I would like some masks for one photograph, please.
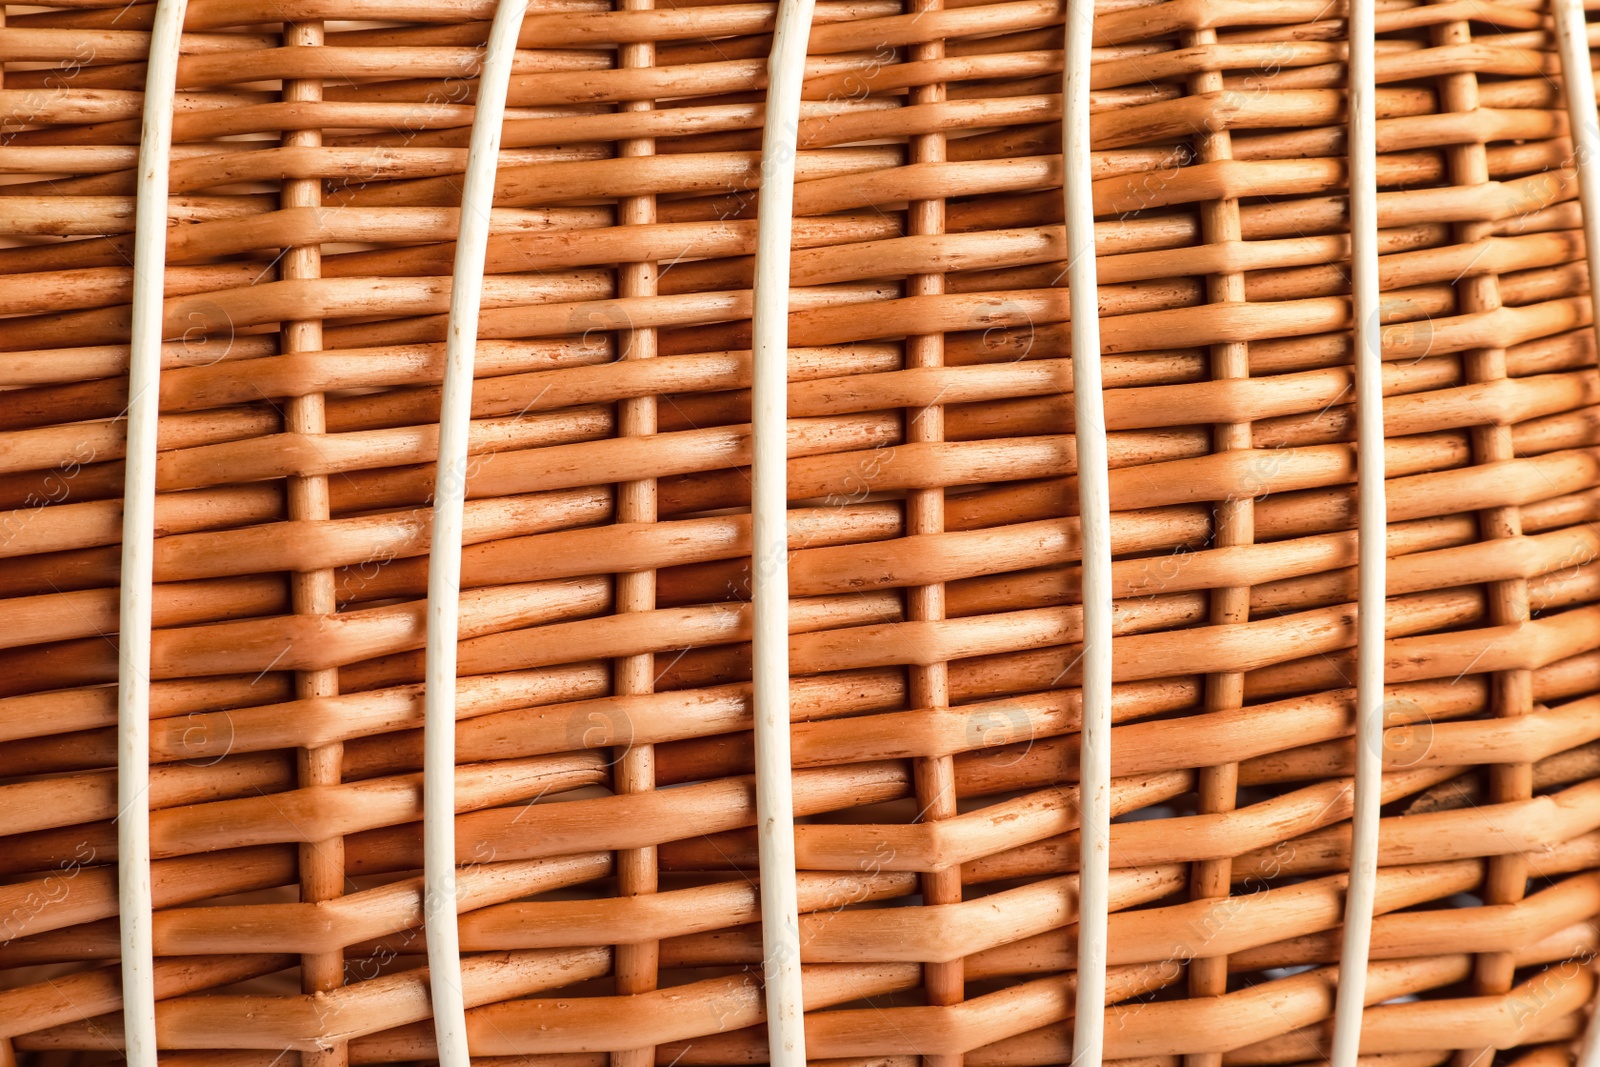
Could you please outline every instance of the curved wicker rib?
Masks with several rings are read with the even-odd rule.
[[[155,1067],[157,1061],[149,784],[150,672],[153,614],[153,577],[162,327],[166,250],[168,164],[173,134],[172,107],[186,0],[160,0],[152,30],[141,121],[128,386],[126,479],[122,503],[121,587],[118,614],[118,689],[117,824],[121,966],[126,1061],[133,1067]]]
[[[1383,782],[1382,750],[1385,707],[1383,647],[1387,612],[1387,544],[1377,533],[1387,525],[1385,479],[1378,253],[1379,238],[1376,196],[1376,111],[1374,9],[1370,0],[1350,0],[1348,62],[1352,320],[1356,394],[1359,575],[1357,657],[1356,754],[1349,877],[1330,1063],[1335,1067],[1355,1067],[1360,1052],[1378,864]]]
[[[1585,11],[1581,1],[1575,4],[1570,0],[1551,0],[1555,18],[1559,63],[1573,149],[1572,160],[1577,173],[1587,258],[1592,278],[1600,264],[1600,131],[1595,112],[1595,89]],[[1600,286],[1590,285],[1592,325],[1600,331]]]
[[[1067,0],[1062,118],[1064,204],[1069,260],[1067,275],[1072,311],[1071,334],[1082,566],[1081,575],[1083,608],[1081,661],[1082,713],[1078,802],[1081,839],[1074,1063],[1099,1063],[1104,1051],[1103,1008],[1107,995],[1106,942],[1109,911],[1112,650],[1111,503],[1100,357],[1101,351],[1090,159],[1089,84],[1095,16],[1091,0]]]
[[[1596,123],[1594,81],[1583,0],[1553,0],[1559,62],[1582,208],[1582,219],[1590,280],[1591,324],[1600,346],[1600,285],[1594,285],[1593,279],[1600,276],[1600,126]],[[1577,1067],[1600,1067],[1600,1000],[1595,1001],[1576,1060]]]
[[[751,488],[751,624],[756,800],[766,1014],[770,1060],[774,1067],[804,1067],[807,1057],[796,880],[795,807],[790,778],[790,594],[788,546],[788,374],[790,257],[801,84],[815,0],[780,0],[769,63],[752,299]]]
[[[462,529],[468,467],[468,445],[477,326],[501,134],[515,48],[527,8],[527,0],[499,0],[480,74],[462,196],[452,284],[439,420],[437,473],[433,501],[428,580],[424,739],[423,812],[426,932],[431,1000],[437,1050],[442,1067],[466,1067],[470,1064],[459,946],[455,820],[456,804],[456,689]]]

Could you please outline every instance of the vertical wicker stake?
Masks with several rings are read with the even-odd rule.
[[[502,0],[496,12],[480,74],[462,195],[449,312],[429,561],[425,671],[424,807],[425,921],[434,1027],[441,1067],[466,1067],[470,1064],[461,973],[456,895],[455,782],[456,683],[462,532],[469,449],[475,349],[500,143],[511,68],[528,0]]]
[[[16,1057],[11,1037],[2,1037],[0,1041],[0,1067],[16,1067]],[[6,16],[3,6],[0,6],[0,31],[4,31],[6,24]],[[0,64],[0,90],[4,90],[5,82],[3,64]]]
[[[150,696],[157,440],[168,207],[168,177],[177,68],[187,0],[158,0],[149,45],[136,192],[134,259],[119,606],[117,793],[118,893],[125,1056],[130,1067],[157,1067],[150,825]]]
[[[1214,509],[1212,547],[1221,549],[1254,543],[1254,498],[1247,489],[1219,502]],[[1238,794],[1238,763],[1228,763],[1198,769],[1198,810],[1206,815],[1236,810]],[[1227,196],[1200,204],[1201,237],[1207,244],[1237,247],[1243,236],[1238,197]],[[1230,896],[1234,862],[1225,857],[1196,862],[1191,866],[1190,893],[1194,899],[1212,899]],[[1188,963],[1189,991],[1193,996],[1218,996],[1227,992],[1228,958],[1225,954],[1196,957]],[[1231,585],[1213,591],[1208,622],[1219,627],[1250,622],[1250,585]],[[1240,709],[1244,703],[1244,672],[1230,671],[1207,675],[1204,700],[1208,713]],[[1249,345],[1243,341],[1228,341],[1211,347],[1210,372],[1214,380],[1238,380],[1250,378]],[[1238,304],[1248,299],[1243,271],[1229,270],[1207,277],[1207,298],[1212,303]],[[1225,126],[1200,133],[1195,138],[1196,154],[1201,165],[1233,159],[1232,133]],[[1215,426],[1212,448],[1218,452],[1249,451],[1253,445],[1252,423],[1235,421]],[[1188,90],[1195,95],[1224,90],[1222,71],[1214,68],[1190,76]],[[1183,35],[1185,48],[1214,48],[1218,41],[1215,29],[1206,28]],[[1221,1053],[1208,1052],[1185,1056],[1186,1067],[1221,1067]]]
[[[17,1060],[11,1037],[2,1037],[0,1041],[0,1067],[16,1067]],[[0,5],[0,31],[4,31],[6,24],[6,17],[3,5]],[[4,64],[0,64],[0,90],[4,90],[5,84]]]
[[[0,1038],[0,1067],[16,1067],[16,1057],[12,1042],[9,1037]],[[6,23],[6,16],[3,6],[0,6],[0,31],[4,30]],[[5,82],[3,64],[0,64],[0,90],[4,90]]]
[[[1376,182],[1375,73],[1375,13],[1373,0],[1352,0],[1349,20],[1348,135],[1353,351],[1357,427],[1358,573],[1356,748],[1351,853],[1336,1004],[1331,1067],[1354,1067],[1359,1053],[1377,873],[1379,824],[1381,816],[1387,541]]]
[[[806,1060],[799,942],[790,739],[787,510],[787,374],[788,308],[793,199],[800,99],[814,0],[780,0],[768,71],[758,207],[758,242],[753,284],[752,507],[753,694],[754,698],[758,841],[765,991],[771,1065],[775,1067],[804,1067]]]
[[[1490,713],[1499,718],[1518,718],[1534,711],[1533,671],[1514,666],[1488,674]],[[1487,906],[1515,904],[1524,898],[1529,864],[1521,852],[1489,857],[1480,896]],[[1528,581],[1519,576],[1486,583],[1488,618],[1492,626],[1521,626],[1530,620]],[[1457,315],[1496,313],[1504,306],[1498,272],[1481,272],[1458,278],[1454,284]],[[1485,144],[1478,142],[1444,147],[1448,180],[1457,187],[1487,186],[1492,180]],[[1500,418],[1470,427],[1473,461],[1482,464],[1515,460],[1516,451],[1511,420]],[[1533,796],[1532,764],[1512,761],[1488,766],[1488,800],[1492,803],[1526,801]],[[1475,993],[1500,996],[1513,988],[1515,961],[1511,951],[1478,953],[1474,977]],[[1441,77],[1438,91],[1440,112],[1470,114],[1480,109],[1480,88],[1476,73],[1469,70]],[[1466,383],[1500,382],[1508,378],[1506,348],[1493,345],[1466,351],[1459,356]],[[1477,511],[1478,539],[1491,542],[1523,535],[1521,507],[1511,504]],[[1471,47],[1474,43],[1470,21],[1461,19],[1433,27],[1432,42],[1436,47]],[[1465,220],[1454,225],[1453,241],[1465,247],[1494,238],[1494,223]],[[1461,1051],[1456,1058],[1457,1067],[1488,1067],[1496,1050],[1485,1046]]]
[[[1080,662],[1082,714],[1079,801],[1081,847],[1077,976],[1073,1063],[1079,1067],[1099,1067],[1103,1053],[1109,904],[1110,752],[1112,665],[1112,594],[1108,456],[1101,375],[1097,272],[1090,161],[1089,86],[1094,13],[1092,0],[1070,0],[1066,11],[1062,141],[1076,448],[1082,551],[1083,648]]]
[[[298,846],[301,902],[312,903],[336,898],[344,893],[344,839],[334,839],[304,842]],[[294,572],[290,577],[292,609],[298,614],[330,616],[339,610],[333,570],[329,569]],[[330,516],[330,493],[326,474],[286,479],[287,510],[290,521],[325,522]],[[343,745],[337,741],[297,751],[297,784],[303,788],[338,785],[342,779]],[[327,431],[325,395],[316,392],[289,398],[284,405],[284,428],[288,433],[318,437]],[[312,996],[338,988],[344,981],[344,952],[337,951],[304,955],[301,960],[301,989]],[[313,284],[322,274],[320,244],[286,247],[281,262],[281,278]],[[320,318],[283,323],[281,351],[286,355],[323,350],[323,330]],[[339,695],[339,674],[336,668],[295,672],[296,696],[304,700],[325,699]],[[318,177],[284,180],[280,204],[286,210],[323,207],[323,183]],[[284,47],[319,49],[325,40],[322,22],[303,22],[284,25]],[[285,81],[284,101],[317,104],[323,97],[321,78]],[[343,1067],[348,1061],[347,1045],[340,1043],[330,1049],[304,1052],[305,1067]],[[315,150],[323,144],[320,130],[299,128],[283,135],[283,146]]]
[[[620,944],[615,949],[616,994],[638,994],[655,990],[658,984],[659,942]],[[618,795],[652,791],[656,786],[655,746],[633,743],[633,730],[626,729],[613,739],[626,746],[617,755],[612,777]],[[652,894],[658,890],[658,851],[654,844],[617,853],[618,890],[625,896]],[[617,485],[616,516],[617,523],[655,523],[658,515],[657,480],[646,478]],[[614,692],[621,698],[652,693],[655,685],[655,655],[646,652],[617,659],[614,665]],[[616,610],[620,613],[652,611],[656,606],[656,572],[646,570],[625,572],[616,576]],[[657,397],[643,396],[622,400],[618,406],[618,433],[622,436],[647,436],[657,432]],[[657,295],[657,265],[652,262],[633,262],[618,266],[617,294],[622,300]],[[657,330],[651,327],[617,331],[618,359],[649,359],[657,355]],[[621,226],[649,226],[656,222],[656,197],[652,194],[621,198],[616,212]],[[620,45],[618,60],[622,69],[638,69],[655,67],[655,44],[647,41]],[[612,1067],[654,1067],[654,1047],[613,1052]],[[654,138],[622,140],[617,154],[624,158],[655,155]],[[631,12],[653,10],[655,0],[622,0],[620,7]],[[653,111],[653,100],[622,102],[619,112]]]
[[[958,815],[953,756],[947,755],[918,758],[913,765],[919,817],[925,821],[937,821]],[[947,661],[909,667],[909,707],[920,710],[949,707],[949,674]],[[942,488],[910,489],[906,503],[906,535],[939,535],[945,533],[945,493]],[[928,1004],[942,1006],[960,1003],[964,998],[964,961],[958,960],[924,965],[924,983]],[[960,869],[954,866],[921,875],[923,903],[934,906],[960,903],[963,897]],[[945,435],[943,405],[934,404],[908,410],[905,439],[908,443],[941,442]],[[945,618],[945,585],[938,583],[907,589],[907,618],[913,621],[939,622]],[[917,200],[908,204],[906,226],[907,235],[939,235],[945,232],[946,214],[944,199]],[[906,368],[936,368],[944,365],[944,337],[938,333],[906,337],[905,362]],[[911,138],[909,162],[913,165],[946,163],[946,136],[941,132]],[[943,273],[910,275],[904,294],[909,298],[935,296],[946,291]],[[937,105],[946,99],[943,83],[912,87],[908,98],[913,105]],[[913,47],[912,62],[932,62],[944,59],[944,41],[937,39]],[[963,1056],[925,1056],[926,1067],[960,1067]],[[909,7],[917,14],[943,10],[943,0],[913,0]]]

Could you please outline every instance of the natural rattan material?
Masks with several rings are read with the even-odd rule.
[[[555,1067],[731,1065],[766,1061],[750,695],[750,293],[772,5],[534,0],[514,63],[479,322],[462,558],[456,786],[462,986],[474,1059]],[[157,485],[150,740],[156,1016],[163,1065],[425,1062],[435,1055],[422,928],[422,650],[446,310],[488,0],[192,0],[185,25],[172,150]],[[1079,536],[1061,170],[1062,5],[1052,0],[821,0],[810,42],[795,171],[789,379],[792,758],[807,1054],[862,1066],[1027,1067],[1071,1059],[1076,931]],[[1291,0],[1117,1],[1098,8],[1091,121],[1116,608],[1107,1060],[1194,1067],[1299,1063],[1328,1057],[1351,831],[1356,562],[1343,8]],[[1540,0],[1384,1],[1377,6],[1377,128],[1389,555],[1383,815],[1362,1051],[1395,1066],[1565,1063],[1594,998],[1600,915],[1600,401],[1577,189],[1550,13]],[[116,638],[137,146],[153,5],[6,8],[0,144],[0,674],[0,1063],[113,1063],[121,1040],[116,853]]]

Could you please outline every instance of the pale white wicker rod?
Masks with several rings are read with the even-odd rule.
[[[1596,122],[1595,86],[1587,40],[1587,24],[1582,0],[1555,0],[1554,9],[1560,69],[1578,180],[1590,284],[1590,297],[1598,352],[1600,347],[1600,278],[1600,158],[1600,129]],[[1577,1059],[1577,1067],[1600,1067],[1600,1000],[1596,1000]]]
[[[462,535],[476,341],[498,157],[512,63],[528,0],[499,0],[479,80],[465,176],[453,270],[440,415],[439,449],[433,505],[428,577],[425,670],[424,811],[425,928],[433,1018],[441,1067],[470,1067],[462,987],[456,893],[455,782],[456,684]]]
[[[1583,0],[1555,0],[1555,20],[1558,39],[1559,62],[1577,174],[1590,280],[1590,294],[1594,328],[1600,334],[1600,286],[1593,281],[1600,276],[1600,157],[1600,129],[1597,125],[1594,79],[1587,40],[1587,28]]]
[[[759,869],[767,1024],[772,1067],[804,1067],[806,1061],[799,939],[790,743],[787,510],[787,373],[788,309],[793,197],[801,89],[814,0],[781,0],[770,58],[758,206],[758,244],[753,280],[752,521],[753,676]]]
[[[1355,1067],[1360,1043],[1376,883],[1382,780],[1384,653],[1386,594],[1386,510],[1379,304],[1375,108],[1375,9],[1373,0],[1352,0],[1349,22],[1349,144],[1352,320],[1357,424],[1358,488],[1357,753],[1353,803],[1352,844],[1336,1002],[1331,1067]]]
[[[1092,0],[1071,0],[1067,10],[1063,110],[1065,222],[1070,255],[1068,273],[1076,444],[1082,549],[1083,645],[1081,657],[1082,727],[1079,794],[1081,856],[1080,861],[1077,982],[1074,1027],[1074,1063],[1083,1067],[1099,1067],[1103,1050],[1109,901],[1110,747],[1112,668],[1112,603],[1109,474],[1100,359],[1100,337],[1089,143],[1089,82],[1094,11]]]
[[[168,173],[173,127],[173,103],[186,0],[158,0],[151,30],[142,114],[136,210],[118,637],[118,891],[125,1058],[130,1067],[157,1067],[149,798],[150,692],[157,439],[167,225]]]

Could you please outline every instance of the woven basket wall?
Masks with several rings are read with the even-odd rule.
[[[772,5],[536,0],[515,56],[480,317],[462,570],[456,782],[462,976],[474,1060],[555,1067],[766,1063],[750,698],[750,295]],[[454,239],[490,0],[193,0],[185,26],[172,151],[156,519],[150,808],[161,1063],[250,1067],[430,1062],[436,1055],[424,955],[420,770],[428,537]],[[789,444],[793,784],[809,1056],[853,1067],[1032,1067],[1071,1060],[1077,910],[1080,551],[1061,185],[1062,2],[821,0],[810,39],[795,186]],[[1287,1064],[1327,1060],[1350,846],[1356,562],[1343,6],[1316,0],[1113,0],[1097,10],[1092,130],[1116,606],[1107,1060],[1152,1067]],[[1384,804],[1363,1051],[1387,1067],[1565,1065],[1593,1000],[1600,900],[1600,400],[1573,160],[1549,12],[1539,0],[1379,1],[1377,116],[1389,561]],[[0,37],[0,598],[0,1064],[120,1063],[115,691],[134,194],[151,4],[10,6]]]

